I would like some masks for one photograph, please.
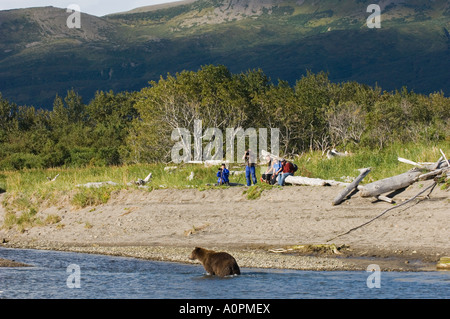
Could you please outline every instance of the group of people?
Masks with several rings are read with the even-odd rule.
[[[283,158],[279,160],[275,158],[273,159],[267,155],[266,159],[268,163],[268,168],[263,175],[262,173],[261,182],[273,185],[277,183],[281,186],[285,186],[285,181],[288,176],[293,176],[296,170],[295,165]],[[255,185],[257,184],[256,171],[256,159],[254,154],[251,150],[247,150],[242,158],[245,162],[245,173],[247,186]],[[225,164],[222,164],[217,173],[218,181],[218,185],[229,185],[229,170],[227,169]]]
[[[285,186],[285,181],[288,176],[293,176],[296,170],[295,165],[283,158],[279,160],[275,158],[273,159],[269,156],[267,156],[266,159],[268,162],[268,167],[265,173],[262,174],[261,181],[269,184],[274,185],[278,182],[279,186]]]

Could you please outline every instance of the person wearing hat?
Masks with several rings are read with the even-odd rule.
[[[218,180],[217,183],[219,185],[229,185],[229,171],[226,167],[226,164],[222,164],[217,173]]]
[[[284,186],[285,182],[285,179],[289,176],[293,176],[294,172],[294,167],[292,163],[288,162],[283,158],[281,161],[282,166],[279,170],[278,173],[280,174],[278,182],[280,186]]]

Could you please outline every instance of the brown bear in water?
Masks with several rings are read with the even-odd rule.
[[[196,259],[200,261],[204,267],[207,272],[211,275],[216,275],[221,277],[233,275],[240,275],[240,270],[238,265],[234,257],[229,254],[225,252],[217,252],[197,247],[192,251],[190,258],[192,260]]]

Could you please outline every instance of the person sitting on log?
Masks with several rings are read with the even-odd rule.
[[[267,156],[266,159],[268,163],[268,166],[266,171],[262,174],[261,178],[261,182],[269,184],[272,178],[272,176],[274,172],[273,160],[272,159],[270,156]]]
[[[280,161],[277,160],[279,159],[274,159],[273,162],[273,173],[271,177],[270,182],[271,185],[275,185],[277,182],[277,178],[281,172],[282,170],[282,165]]]
[[[281,174],[279,178],[278,182],[280,186],[284,186],[285,182],[285,179],[289,176],[293,176],[295,171],[294,165],[290,162],[288,162],[284,159],[281,160],[282,167],[279,171]]]

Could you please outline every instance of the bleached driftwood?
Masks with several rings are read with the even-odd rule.
[[[446,156],[442,150],[441,148],[440,151],[445,160],[447,164],[447,167],[450,167],[450,163]]]
[[[134,182],[128,183],[128,185],[134,185],[143,186],[147,184],[147,183],[151,181],[152,175],[152,173],[148,173],[150,174],[144,179],[145,180],[139,179],[138,180]]]
[[[348,186],[349,184],[350,183],[345,183],[332,180],[325,180],[317,178],[311,178],[299,176],[289,176],[285,179],[285,183],[296,185],[317,186]]]
[[[449,167],[447,162],[444,157],[442,157],[435,163],[428,163],[424,162],[420,163],[417,163],[413,161],[399,157],[398,156],[398,161],[415,166],[421,168],[432,171],[438,169],[438,168],[442,168]]]
[[[345,153],[339,152],[334,149],[327,151],[327,158],[330,159],[334,157],[345,157],[349,155],[350,154],[346,151]]]
[[[59,176],[61,174],[57,174],[52,180],[50,177],[47,177],[47,180],[51,182],[57,181],[56,180]]]
[[[201,161],[190,161],[186,163],[190,164],[202,164],[205,162]]]
[[[343,233],[340,234],[326,241],[327,242],[333,241],[334,240],[340,237],[348,234],[369,224],[381,217],[391,210],[396,209],[405,205],[413,201],[420,196],[426,192],[431,189],[430,193],[427,196],[428,198],[431,193],[435,187],[437,183],[435,182],[411,198],[406,201],[395,206],[389,208],[383,211],[382,213],[368,221]]]
[[[127,183],[128,186],[134,185],[143,186],[150,182],[152,177],[152,173],[149,173],[149,174],[146,178],[142,180],[143,179],[139,179],[136,181]]]
[[[228,164],[228,161],[218,160],[206,160],[204,163],[205,167],[218,166],[225,163],[226,164]]]
[[[272,158],[272,159],[276,159],[280,160],[282,158],[280,157],[275,155],[268,152],[264,150],[261,150],[261,155],[264,159],[265,158],[268,156]]]
[[[79,184],[75,186],[79,187],[94,188],[97,188],[105,186],[118,186],[118,184],[111,181],[106,181],[108,182],[96,182],[84,184]]]
[[[439,169],[438,168],[440,165],[440,163],[443,159],[443,157],[440,157],[438,161],[437,161],[433,167],[433,170]]]
[[[208,160],[204,161],[190,161],[186,163],[189,164],[203,165],[206,167],[208,167],[220,165],[224,163],[227,164],[229,164],[229,161],[225,160]]]
[[[345,197],[355,189],[357,188],[359,184],[367,175],[371,170],[371,168],[365,168],[360,170],[360,175],[342,191],[334,200],[332,204],[334,205],[338,205],[343,201]]]
[[[379,195],[375,198],[378,200],[384,201],[390,203],[394,203],[394,200],[393,199],[386,196],[380,195]]]
[[[398,157],[398,161],[400,161],[400,162],[416,166],[421,167],[423,167],[423,164],[417,163],[415,162],[404,158]]]
[[[411,185],[418,180],[419,176],[423,174],[421,171],[416,169],[412,169],[414,170],[395,176],[391,177],[368,184],[363,186],[359,186],[358,189],[361,193],[361,197],[376,197],[380,195],[410,186]]]
[[[443,172],[449,169],[447,168],[442,168],[420,175],[418,179],[421,180],[426,180],[430,178],[434,177],[442,173],[445,173]]]

